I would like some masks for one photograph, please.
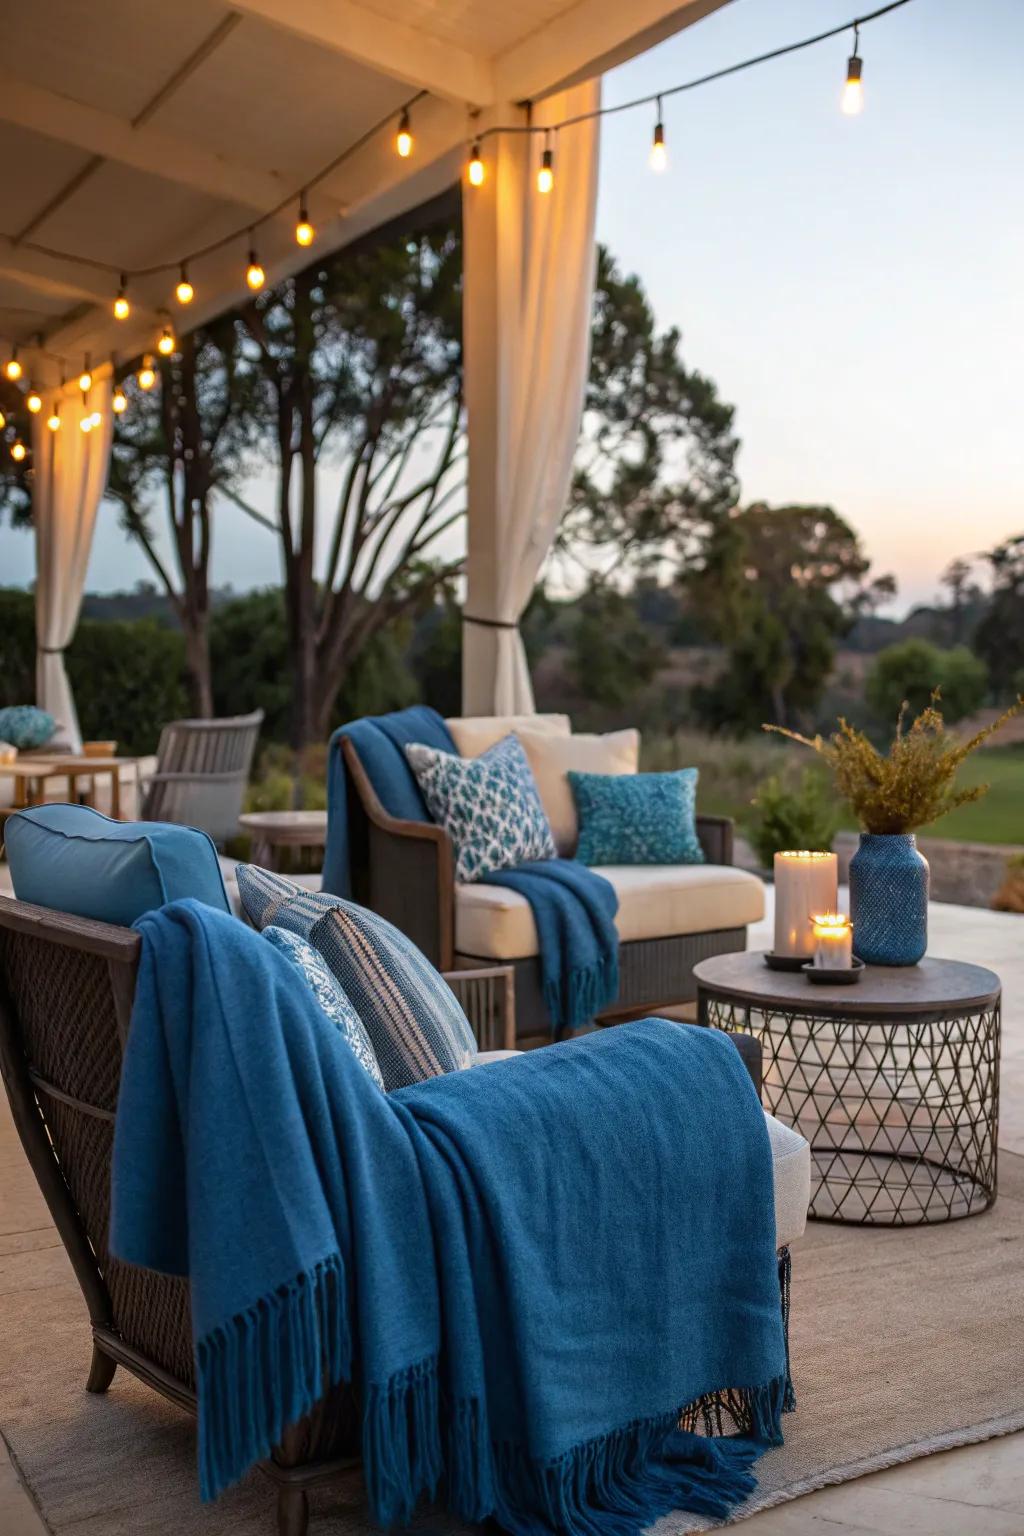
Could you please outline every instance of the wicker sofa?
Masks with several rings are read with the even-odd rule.
[[[455,881],[452,843],[444,829],[432,823],[397,819],[386,812],[351,741],[342,737],[339,745],[345,760],[350,871],[354,899],[387,918],[409,936],[441,971],[498,964],[511,965],[515,975],[517,1038],[548,1037],[549,1025],[543,1000],[536,931],[527,901],[516,892],[491,884],[462,884]],[[601,868],[619,895],[620,987],[617,1003],[601,1019],[609,1023],[692,1001],[697,996],[692,969],[705,958],[746,948],[747,928],[764,914],[763,886],[757,877],[733,866],[733,823],[725,817],[697,815],[697,832],[707,861],[704,865]]]

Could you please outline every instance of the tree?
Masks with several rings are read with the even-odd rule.
[[[943,650],[923,639],[914,638],[884,648],[879,652],[867,676],[865,687],[866,700],[880,725],[893,728],[905,701],[915,717],[927,708],[936,689],[940,689],[943,716],[952,724],[975,712],[984,702],[988,687],[988,673],[985,664],[964,646]]]
[[[641,688],[651,681],[666,658],[664,647],[641,620],[629,599],[606,585],[594,584],[577,604],[578,615],[570,649],[569,666],[574,682],[584,697],[595,703],[613,707],[623,706]]]
[[[682,361],[680,332],[674,327],[659,333],[650,302],[637,275],[624,276],[608,250],[599,246],[591,345],[591,360],[582,431],[569,504],[555,549],[563,560],[582,563],[586,572],[624,581],[667,565],[673,575],[692,554],[695,539],[705,519],[732,506],[738,489],[733,467],[738,444],[733,434],[733,408],[719,400],[714,383]]]
[[[444,560],[438,544],[465,514],[460,341],[461,255],[453,231],[430,231],[381,247],[343,251],[245,305],[240,316],[241,332],[254,343],[260,378],[261,423],[272,450],[277,476],[275,527],[281,553],[293,702],[291,737],[296,748],[327,735],[336,701],[361,650],[401,615],[415,611],[461,564],[461,556]],[[335,469],[341,483],[332,509],[325,514],[326,468]],[[315,563],[324,532],[327,554],[320,576]]]
[[[157,387],[144,392],[133,379],[126,382],[130,408],[119,418],[112,449],[107,491],[120,505],[124,530],[141,548],[171,604],[183,631],[192,708],[199,717],[211,717],[214,706],[210,659],[210,572],[215,497],[231,492],[242,482],[255,436],[253,376],[245,364],[235,323],[230,318],[181,338],[176,356],[160,360]],[[161,554],[155,529],[161,510],[171,549],[170,563]]]
[[[726,651],[726,669],[715,685],[694,689],[693,705],[703,721],[714,729],[750,730],[767,720],[782,724],[810,713],[819,703],[834,662],[837,643],[857,618],[896,590],[891,576],[868,581],[870,564],[853,529],[832,508],[815,506],[770,507],[760,503],[713,516],[687,583],[696,612]]]
[[[972,576],[972,566],[969,559],[957,558],[950,562],[940,577],[941,585],[949,591],[950,632],[954,644],[960,644],[966,636],[969,615],[982,597],[981,589]]]
[[[987,663],[992,685],[998,696],[1004,697],[1015,692],[1024,669],[1024,533],[1000,543],[985,556],[992,572],[993,584],[988,610],[976,629],[974,644],[978,653]]]

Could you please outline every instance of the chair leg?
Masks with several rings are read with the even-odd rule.
[[[284,1486],[279,1489],[278,1498],[278,1536],[306,1536],[309,1520],[308,1497],[303,1489],[292,1486]]]
[[[86,1385],[86,1391],[99,1394],[106,1392],[112,1382],[116,1369],[116,1361],[102,1351],[98,1345],[94,1343],[91,1363]]]

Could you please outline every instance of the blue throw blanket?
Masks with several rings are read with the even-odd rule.
[[[408,1519],[418,1498],[442,1488],[450,1511],[468,1522],[493,1516],[515,1536],[629,1536],[675,1507],[723,1518],[756,1484],[749,1466],[766,1443],[778,1443],[787,1372],[776,1269],[771,1159],[763,1114],[738,1054],[724,1036],[655,1019],[382,1095],[278,951],[238,921],[190,899],[141,917],[142,954],[117,1111],[110,1248],[121,1260],[189,1278],[194,1326],[200,1487],[207,1499],[241,1476],[333,1385],[355,1379],[360,1395],[366,1483],[373,1518],[384,1525]],[[750,1438],[709,1439],[674,1429],[681,1415],[723,1400]]]
[[[485,882],[514,889],[529,901],[537,930],[544,1001],[554,1029],[574,1030],[617,999],[619,980],[616,894],[609,881],[575,861],[557,859],[485,875]],[[328,833],[323,870],[323,890],[350,896],[347,785],[340,739],[349,738],[385,811],[398,818],[426,822],[431,821],[403,748],[413,742],[457,754],[457,748],[441,716],[431,708],[417,706],[385,716],[365,718],[339,728],[330,741],[328,775]]]

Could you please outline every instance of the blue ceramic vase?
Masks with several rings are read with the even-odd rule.
[[[850,863],[849,878],[854,951],[865,963],[888,966],[910,966],[921,960],[927,948],[927,914],[929,887],[929,864],[917,848],[914,834],[873,835],[861,832],[859,846]]]

